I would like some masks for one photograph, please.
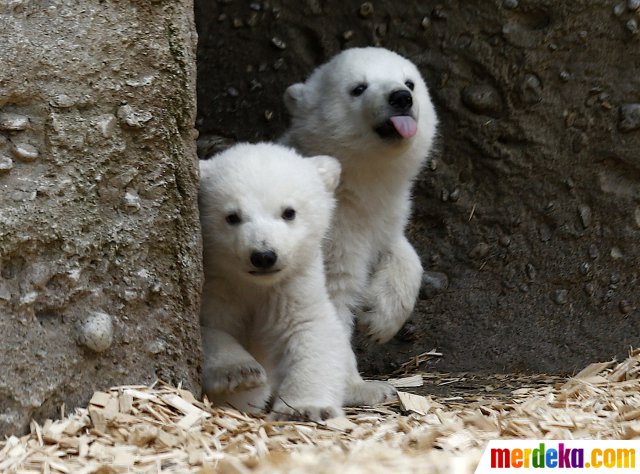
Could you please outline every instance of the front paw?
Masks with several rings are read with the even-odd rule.
[[[309,421],[318,422],[343,415],[343,411],[338,407],[332,406],[300,404],[290,404],[284,403],[281,399],[275,403],[269,415],[269,419],[276,421]]]
[[[267,385],[267,376],[263,367],[257,361],[253,360],[241,364],[219,367],[209,367],[204,369],[203,374],[203,387],[206,395],[226,393],[248,390],[262,386]]]
[[[357,406],[366,405],[370,406],[396,400],[397,398],[397,390],[390,384],[383,381],[360,380],[349,383],[347,387],[345,406]]]
[[[358,328],[369,340],[377,344],[381,344],[387,342],[399,331],[409,315],[395,315],[384,313],[376,309],[363,311],[358,314]]]

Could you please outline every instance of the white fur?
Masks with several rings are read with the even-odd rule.
[[[369,47],[346,50],[315,70],[305,83],[294,84],[287,89],[284,99],[292,118],[291,127],[281,141],[294,147],[304,155],[327,154],[338,158],[342,166],[341,181],[336,192],[338,203],[330,238],[325,245],[328,290],[342,320],[350,329],[356,312],[359,325],[371,339],[377,342],[387,342],[400,329],[413,310],[421,282],[422,267],[418,256],[404,234],[411,207],[411,185],[431,149],[438,122],[425,83],[414,64],[397,54],[382,48]],[[393,113],[388,103],[389,93],[409,87],[404,84],[409,80],[414,83],[412,113],[417,122],[417,133],[411,138],[383,139],[373,130]],[[389,396],[390,389],[363,383],[357,372],[352,373],[348,398],[351,403],[372,403]],[[363,94],[356,98],[350,93],[357,84],[368,84]]]
[[[251,411],[264,410],[273,397],[272,417],[276,419],[306,418],[317,420],[340,415],[344,397],[350,349],[348,340],[326,290],[322,253],[322,241],[329,228],[334,202],[333,192],[339,181],[340,167],[336,160],[325,155],[303,160],[294,150],[278,145],[264,143],[255,145],[238,145],[200,164],[201,177],[199,200],[203,237],[205,278],[201,314],[201,324],[204,353],[203,384],[205,392],[213,402]],[[277,254],[276,273],[256,275],[250,258],[252,251],[272,250]],[[283,219],[283,211],[288,208],[296,209],[294,220]],[[243,221],[234,225],[225,220],[233,212]]]

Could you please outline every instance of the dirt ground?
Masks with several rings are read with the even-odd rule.
[[[288,119],[281,98],[287,85],[303,79],[317,66],[345,47],[379,45],[398,51],[418,64],[428,83],[441,120],[439,147],[415,185],[415,211],[409,232],[427,271],[415,315],[400,337],[382,347],[360,347],[361,366],[369,373],[390,373],[408,357],[435,347],[445,355],[436,364],[436,370],[460,371],[573,373],[590,361],[622,356],[640,335],[638,280],[640,221],[640,135],[639,14],[634,2],[601,0],[523,0],[385,1],[322,0],[254,2],[223,1],[195,3],[199,34],[198,69],[198,99],[201,154],[237,140],[275,139],[286,129]]]

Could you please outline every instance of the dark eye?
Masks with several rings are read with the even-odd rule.
[[[231,225],[237,225],[241,223],[242,221],[241,217],[236,213],[230,213],[232,214],[228,214],[225,218],[226,222]]]
[[[410,89],[412,91],[414,90],[415,86],[414,82],[410,80],[407,80],[405,83],[406,87]]]
[[[294,220],[296,216],[296,212],[293,208],[287,207],[282,213],[282,218],[289,221]]]
[[[362,95],[367,88],[367,84],[360,84],[353,88],[350,92],[350,94],[355,97]]]

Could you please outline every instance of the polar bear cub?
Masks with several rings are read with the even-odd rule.
[[[277,419],[306,419],[319,420],[341,415],[351,345],[326,291],[322,251],[322,242],[329,228],[335,203],[333,193],[339,181],[340,164],[334,159],[325,155],[304,159],[291,149],[279,145],[263,143],[237,145],[208,160],[200,162],[201,179],[199,201],[203,238],[205,281],[202,300],[201,325],[204,354],[203,381],[204,391],[213,402],[251,411],[265,410],[272,400],[271,417]]]
[[[336,192],[338,202],[330,237],[324,242],[328,290],[340,317],[350,328],[356,313],[359,325],[372,340],[382,343],[393,337],[413,311],[421,283],[422,267],[419,257],[404,235],[410,212],[412,183],[432,147],[437,125],[437,118],[424,81],[415,65],[398,54],[382,48],[367,47],[346,50],[315,70],[305,82],[292,85],[286,90],[284,99],[291,116],[291,126],[281,141],[295,148],[304,155],[328,154],[337,158],[342,166],[341,181]],[[351,378],[351,395],[355,402],[387,397],[391,390],[382,391],[363,384],[356,371]]]

